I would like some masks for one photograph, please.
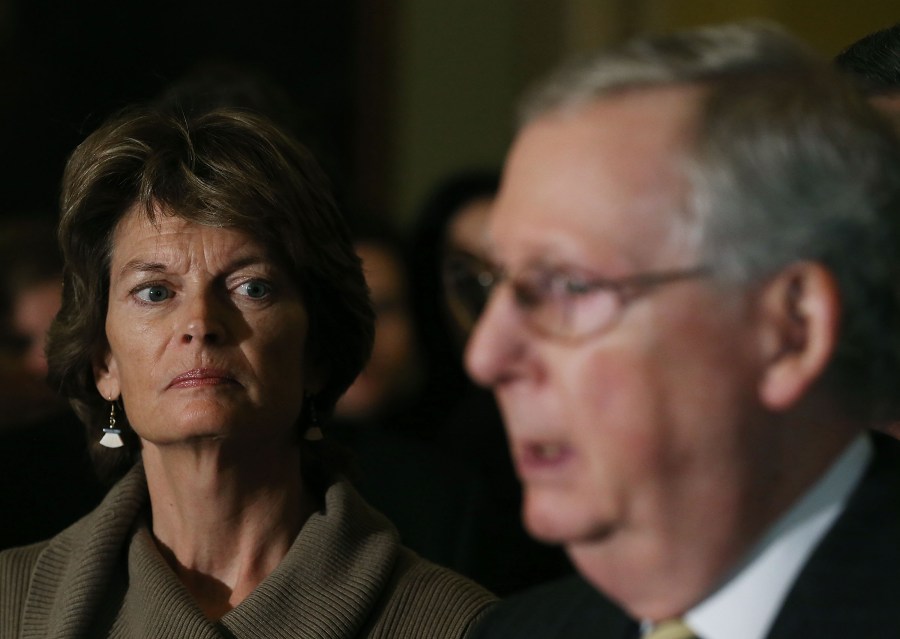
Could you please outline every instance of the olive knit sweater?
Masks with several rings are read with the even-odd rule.
[[[310,516],[283,561],[245,600],[215,623],[207,620],[156,549],[146,519],[148,497],[143,469],[139,464],[113,488],[99,508],[49,541],[0,552],[0,639],[109,637],[196,638],[386,638],[464,638],[495,599],[489,592],[452,572],[422,559],[400,545],[395,528],[368,506],[346,482],[336,482],[326,491],[324,508]]]

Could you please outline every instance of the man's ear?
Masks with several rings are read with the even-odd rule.
[[[762,403],[771,410],[786,410],[797,402],[826,369],[834,351],[838,334],[841,311],[841,301],[837,283],[832,273],[823,265],[813,262],[800,262],[787,267],[771,280],[761,292],[760,301],[762,313],[762,339],[765,368],[760,382],[759,393]]]
[[[113,400],[119,397],[121,390],[117,364],[107,345],[94,357],[92,367],[96,386],[101,395],[108,400]]]

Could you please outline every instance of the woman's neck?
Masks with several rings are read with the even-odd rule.
[[[151,498],[152,526],[154,537],[163,556],[209,618],[217,619],[246,598],[281,562],[306,520],[319,506],[302,481],[299,448],[292,447],[278,451],[260,451],[249,456],[246,449],[232,456],[220,440],[198,443],[159,446],[144,441],[143,458]]]

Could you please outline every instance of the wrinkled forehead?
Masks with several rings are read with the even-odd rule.
[[[172,269],[186,269],[189,264],[201,264],[209,268],[218,268],[219,263],[252,257],[256,261],[271,261],[269,250],[250,234],[239,228],[204,224],[176,214],[173,210],[156,205],[150,212],[140,205],[133,205],[119,219],[113,232],[110,255],[110,270],[115,275],[128,264],[163,264]]]
[[[519,134],[508,157],[498,198],[488,225],[489,245],[497,260],[517,262],[541,260],[586,262],[588,266],[613,272],[683,265],[691,261],[686,235],[684,163],[699,104],[700,91],[690,87],[640,89],[598,99],[575,108],[551,112],[531,122]]]

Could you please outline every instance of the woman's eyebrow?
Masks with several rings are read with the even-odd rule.
[[[166,271],[167,267],[163,263],[157,262],[150,262],[137,259],[139,260],[132,260],[123,265],[119,272],[120,275],[124,275],[128,273],[135,272],[161,273]]]
[[[167,265],[161,262],[138,259],[127,261],[119,271],[120,276],[130,273],[165,273],[169,268]],[[227,264],[224,270],[228,272],[249,266],[259,265],[268,266],[274,266],[273,261],[265,256],[256,253],[236,258]]]
[[[275,266],[272,260],[263,255],[255,254],[250,254],[250,255],[238,257],[229,262],[225,270],[230,272],[244,267],[260,265],[270,267]]]

